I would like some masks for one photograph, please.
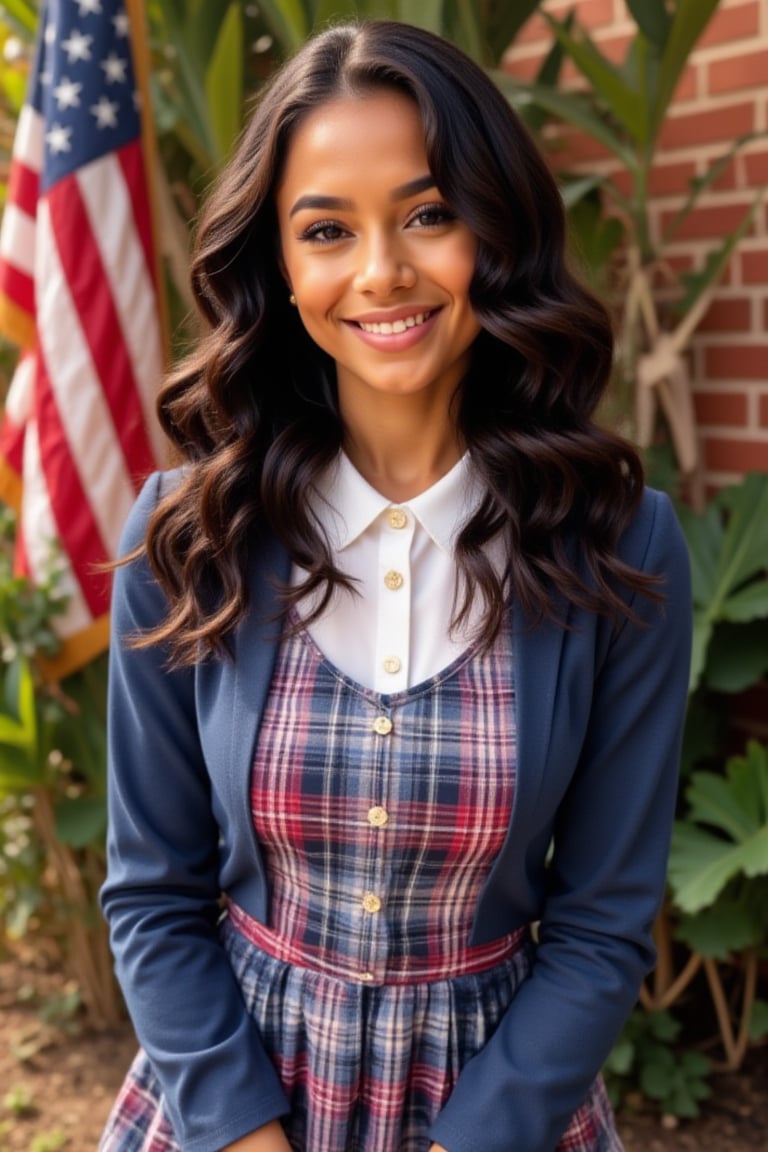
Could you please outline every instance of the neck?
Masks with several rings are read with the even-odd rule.
[[[342,412],[345,426],[344,449],[355,467],[372,487],[393,502],[403,502],[418,495],[434,484],[456,464],[463,454],[464,446],[458,429],[445,412],[425,413],[419,405],[403,403],[388,405],[373,404],[362,419],[350,419]],[[413,397],[396,398],[407,402]]]

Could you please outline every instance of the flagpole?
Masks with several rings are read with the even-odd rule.
[[[129,18],[130,36],[136,84],[140,97],[141,138],[154,241],[152,248],[154,259],[161,334],[165,367],[170,363],[170,327],[162,252],[157,168],[160,162],[158,155],[151,98],[149,36],[145,5],[141,0],[126,0],[126,7]]]

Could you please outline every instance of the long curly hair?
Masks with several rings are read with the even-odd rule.
[[[643,469],[633,447],[594,423],[595,408],[608,381],[612,358],[612,331],[605,310],[576,280],[566,265],[564,210],[557,186],[523,125],[488,76],[453,45],[421,29],[394,22],[376,21],[335,26],[308,42],[275,76],[262,94],[240,142],[201,213],[192,265],[193,292],[208,329],[196,348],[167,379],[159,399],[160,420],[184,463],[178,484],[151,515],[146,540],[147,557],[170,605],[165,619],[137,643],[167,643],[173,662],[183,664],[226,652],[230,635],[249,610],[247,575],[249,552],[264,529],[275,534],[307,576],[303,585],[281,589],[286,610],[308,592],[315,593],[314,619],[337,589],[350,587],[312,510],[313,486],[342,446],[344,432],[337,401],[334,363],[306,334],[279,269],[275,193],[296,126],[331,98],[386,89],[406,94],[420,110],[430,170],[449,207],[477,238],[477,261],[469,296],[481,328],[455,404],[459,430],[486,491],[480,506],[460,531],[455,552],[463,591],[454,605],[454,625],[467,617],[472,597],[482,596],[484,609],[479,639],[488,645],[498,632],[509,597],[516,597],[533,621],[564,616],[569,602],[621,619],[631,614],[632,592],[658,596],[653,580],[623,564],[615,546],[640,501]],[[483,548],[497,534],[505,542],[506,570],[498,575]]]

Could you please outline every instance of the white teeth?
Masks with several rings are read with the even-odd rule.
[[[393,322],[371,323],[367,323],[359,322],[359,326],[365,331],[373,334],[388,335],[403,333],[408,329],[413,327],[422,325],[431,313],[427,312],[421,312],[411,316]]]

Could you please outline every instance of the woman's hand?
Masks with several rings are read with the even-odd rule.
[[[292,1152],[291,1148],[281,1124],[278,1119],[263,1126],[244,1137],[224,1147],[220,1152]]]

